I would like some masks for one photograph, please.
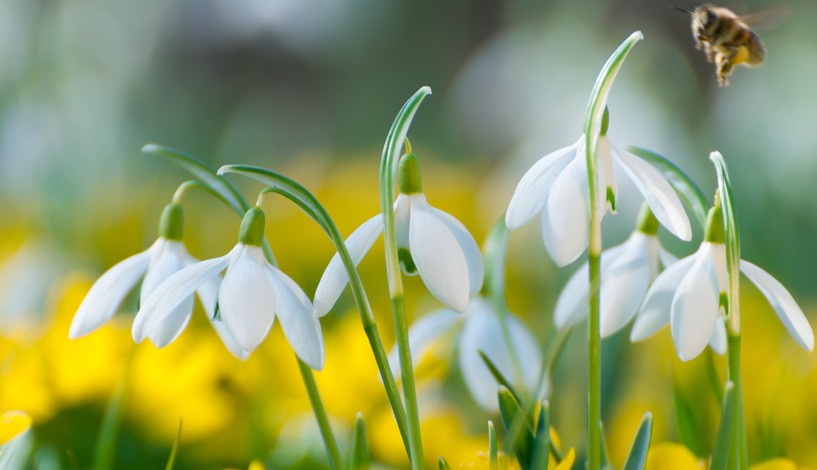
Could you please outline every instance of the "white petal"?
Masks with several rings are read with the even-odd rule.
[[[657,249],[657,238],[637,232],[623,245],[622,251],[604,267],[606,260],[602,260],[603,273],[601,284],[600,334],[603,339],[616,333],[631,321],[645,297],[651,278],[650,256],[651,244]]]
[[[347,272],[339,254],[335,253],[324,273],[315,292],[314,306],[316,314],[320,317],[326,315],[337,301],[349,280]],[[379,214],[365,222],[359,227],[346,239],[345,244],[353,262],[357,266],[383,230],[383,216]]]
[[[811,352],[814,348],[814,337],[813,330],[803,312],[792,296],[782,284],[761,268],[749,262],[741,260],[740,269],[755,285],[768,300],[783,324],[798,344]]]
[[[695,256],[691,255],[672,264],[656,278],[647,293],[644,301],[636,316],[631,333],[630,340],[634,342],[645,340],[656,333],[669,322],[672,303],[678,285],[694,263]]]
[[[267,276],[274,292],[276,303],[276,313],[288,341],[300,359],[312,368],[318,371],[322,369],[325,358],[324,342],[319,321],[307,296],[295,282],[281,271],[272,266],[267,266]]]
[[[141,287],[140,299],[143,303],[153,292],[160,285],[171,276],[189,264],[189,255],[181,242],[161,239],[162,243],[158,244],[152,254],[150,262]],[[193,307],[193,298],[191,293],[190,299],[185,301],[168,317],[167,324],[155,331],[150,339],[159,347],[163,347],[176,338],[186,325]],[[145,311],[140,309],[134,319],[132,331],[142,331],[146,320]]]
[[[211,324],[226,347],[234,356],[242,360],[246,359],[250,354],[252,352],[242,349],[235,338],[221,319],[217,320],[210,317]]]
[[[563,329],[577,324],[586,318],[588,311],[588,301],[589,279],[588,266],[585,262],[571,277],[559,296],[554,314],[554,321],[557,328]],[[626,243],[611,248],[603,252],[601,261],[602,279],[606,277],[605,271],[608,266],[615,265],[615,260],[626,247]]]
[[[586,163],[583,151],[579,150],[576,157],[568,164],[555,180],[546,202],[545,208],[542,215],[542,233],[547,250],[556,264],[560,266],[564,266],[572,262],[586,250],[588,242],[589,203],[588,192]]]
[[[600,136],[598,142],[598,148],[597,153],[599,160],[599,168],[598,177],[599,181],[598,188],[598,194],[599,208],[603,208],[606,212],[614,209],[607,200],[608,189],[612,194],[613,200],[617,206],[618,194],[618,190],[617,183],[613,167],[614,167],[612,157],[610,151],[610,143],[607,136]]]
[[[191,317],[194,303],[194,296],[192,294],[171,312],[165,316],[163,321],[159,322],[152,322],[144,327],[144,332],[154,345],[161,348],[173,342],[180,335],[187,325]]]
[[[709,347],[719,355],[724,355],[727,350],[727,334],[723,318],[719,316],[712,335],[709,341]]]
[[[431,209],[447,224],[451,233],[455,236],[464,255],[468,266],[470,290],[472,294],[479,292],[483,284],[484,272],[483,258],[479,247],[473,237],[462,223],[449,214],[441,210],[432,207]]]
[[[695,262],[679,284],[671,308],[671,331],[679,358],[683,361],[688,361],[696,357],[703,351],[713,334],[719,315],[719,303],[720,293],[715,266],[712,258],[706,250],[701,250],[695,256]]]
[[[462,315],[451,310],[444,309],[428,314],[413,323],[408,330],[409,350],[411,354],[412,364],[416,367],[423,359],[425,355],[433,346],[438,339],[450,333],[459,321],[463,319]],[[389,362],[395,379],[399,379],[401,372],[399,360],[399,352],[396,345],[389,353]]]
[[[561,292],[556,305],[554,315],[554,322],[557,328],[563,329],[577,324],[586,318],[588,310],[589,270],[587,263],[585,263],[573,274]]]
[[[147,269],[153,247],[159,243],[158,239],[151,248],[128,258],[113,266],[96,281],[80,305],[73,319],[69,332],[69,338],[76,339],[93,331],[110,319],[114,314],[124,298],[144,274]]]
[[[133,339],[137,342],[141,342],[153,328],[161,328],[161,324],[165,321],[167,317],[179,313],[175,310],[181,305],[191,299],[197,288],[226,267],[231,255],[204,261],[187,267],[174,274],[156,288],[149,297],[145,299],[137,315],[139,322],[135,321],[132,330]]]
[[[508,380],[519,386],[519,373],[524,374],[525,387],[533,388],[542,363],[536,342],[521,322],[512,316],[507,319],[514,350],[520,362],[521,370],[517,370],[510,353],[510,349],[503,335],[499,321],[490,304],[483,300],[474,300],[480,304],[469,308],[469,312],[460,338],[459,349],[459,361],[465,384],[477,403],[487,411],[496,411],[498,407],[497,398],[498,383],[480,356],[479,351],[483,352],[497,367]]]
[[[678,257],[666,250],[663,247],[659,249],[659,257],[661,265],[665,269],[671,265],[678,261]]]
[[[276,300],[272,286],[266,274],[266,263],[261,247],[238,244],[238,253],[232,256],[219,290],[219,306],[221,317],[241,348],[246,351],[253,351],[264,339],[272,326],[275,316]]]
[[[420,195],[416,194],[411,195],[399,194],[394,205],[395,229],[395,237],[401,269],[406,275],[411,276],[417,275],[416,266],[409,266],[404,263],[404,257],[409,254],[404,251],[410,252],[410,225],[411,209],[413,201]]]
[[[455,235],[451,231],[445,221],[433,212],[428,204],[414,199],[411,206],[409,243],[410,251],[418,272],[429,291],[446,306],[458,312],[465,312],[468,304],[470,289],[470,282],[467,261]]]
[[[577,143],[555,151],[538,160],[523,176],[518,184],[510,202],[506,214],[506,226],[512,230],[519,227],[527,222],[544,207],[548,194],[555,179],[575,154],[578,145],[584,145],[583,135]]]
[[[613,153],[624,170],[644,197],[658,221],[682,240],[689,241],[692,235],[690,223],[679,198],[668,182],[655,167],[636,156],[612,146]]]
[[[187,265],[186,262],[189,256],[182,242],[178,241],[165,240],[160,238],[161,243],[157,243],[156,249],[152,251],[151,259],[141,287],[140,296],[142,300],[147,299],[153,291],[158,286],[173,274],[177,272]]]

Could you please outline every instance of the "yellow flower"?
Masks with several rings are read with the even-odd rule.
[[[575,459],[575,451],[571,448],[567,454],[559,464],[555,468],[555,470],[570,470],[573,466]]]
[[[31,417],[20,411],[9,411],[0,415],[0,446],[4,445],[21,435],[30,429],[32,422]]]
[[[645,470],[702,470],[704,467],[690,451],[682,445],[673,443],[661,443],[651,447],[649,451]]]
[[[791,461],[787,459],[782,458],[778,458],[757,464],[750,467],[750,470],[797,470],[797,466]]]

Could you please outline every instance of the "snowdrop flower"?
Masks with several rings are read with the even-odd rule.
[[[513,195],[506,214],[506,224],[510,230],[520,227],[541,211],[542,233],[546,249],[556,264],[563,267],[578,258],[587,249],[589,226],[589,199],[585,139],[584,134],[573,145],[558,150],[547,155],[534,164],[521,179]],[[607,112],[598,143],[598,206],[602,211],[615,210],[618,192],[616,179],[623,173],[635,184],[660,223],[681,239],[687,241],[691,239],[691,226],[680,201],[670,185],[657,169],[640,158],[615,146],[606,136],[607,118]]]
[[[174,202],[165,207],[160,222],[159,237],[150,248],[126,259],[115,265],[103,274],[93,285],[78,309],[72,322],[69,332],[69,338],[75,339],[90,333],[106,323],[117,311],[126,295],[132,290],[139,280],[143,279],[140,294],[140,298],[142,302],[164,281],[174,273],[198,261],[187,252],[182,242],[183,220],[182,207]],[[205,288],[198,291],[205,308],[213,304],[214,297]],[[178,309],[187,311],[187,320],[193,308],[193,292]],[[143,318],[137,315],[134,322],[134,329],[142,322]]]
[[[725,349],[726,338],[721,313],[721,298],[725,296],[728,284],[726,248],[724,242],[723,216],[720,206],[716,205],[709,213],[704,241],[695,253],[676,262],[659,275],[651,287],[637,315],[631,334],[631,341],[639,341],[650,337],[665,325],[670,322],[672,335],[680,360],[687,361],[697,357],[709,342]],[[762,269],[752,263],[740,260],[740,270],[760,290],[770,303],[781,321],[797,343],[806,349],[813,350],[814,338],[812,329],[801,309],[783,285]]]
[[[611,336],[628,324],[634,317],[646,294],[649,286],[658,275],[660,269],[675,261],[675,257],[661,247],[657,235],[659,226],[657,220],[646,204],[642,209],[636,231],[622,244],[603,251],[601,259],[601,294],[600,333],[602,338]],[[588,266],[586,262],[569,280],[558,299],[554,315],[556,327],[562,329],[571,327],[585,319],[587,315],[589,288]]]
[[[323,366],[325,353],[320,324],[314,315],[311,302],[296,283],[282,272],[267,262],[261,247],[264,235],[265,215],[259,208],[252,208],[243,217],[237,245],[225,256],[199,262],[178,271],[156,288],[143,304],[138,315],[143,315],[145,319],[138,330],[134,328],[134,337],[139,342],[146,336],[160,339],[156,346],[163,346],[174,340],[189,318],[191,311],[181,308],[198,288],[207,287],[214,278],[218,284],[212,305],[223,323],[227,333],[225,341],[230,349],[239,349],[244,357],[257,348],[269,332],[277,314],[285,335],[298,356],[313,369],[320,370]],[[223,279],[218,275],[225,270]]]
[[[530,391],[535,389],[541,368],[541,356],[536,340],[521,320],[510,313],[506,318],[515,355],[521,370],[517,371],[508,346],[503,335],[499,319],[492,305],[486,298],[474,297],[470,301],[464,315],[448,309],[443,309],[429,314],[412,324],[409,330],[409,348],[415,365],[438,344],[453,335],[457,335],[457,356],[466,386],[478,405],[487,411],[498,411],[497,393],[499,385],[479,354],[481,350],[513,384]],[[398,353],[395,347],[389,358],[392,370],[397,378],[400,374]],[[545,387],[540,398],[545,398],[547,391]]]
[[[417,158],[413,153],[402,156],[399,165],[398,181],[400,192],[395,203],[395,225],[399,259],[403,271],[408,275],[419,275],[432,295],[449,308],[461,313],[466,310],[470,295],[479,291],[483,281],[483,262],[479,248],[463,224],[450,215],[429,205],[421,189],[421,180]],[[349,279],[339,255],[335,253],[318,285],[315,296],[315,308],[318,316],[323,316],[333,307]],[[357,265],[383,231],[383,218],[381,213],[363,223],[345,242],[353,261]]]

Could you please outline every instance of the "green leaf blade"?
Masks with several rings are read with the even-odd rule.
[[[622,470],[643,470],[646,465],[648,452],[650,445],[652,429],[652,415],[648,411],[645,415],[638,429],[626,461]]]

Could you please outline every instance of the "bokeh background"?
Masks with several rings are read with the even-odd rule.
[[[503,211],[520,176],[538,157],[576,141],[592,83],[606,56],[631,32],[640,28],[646,39],[632,52],[610,96],[611,138],[620,145],[639,145],[669,156],[711,195],[715,178],[707,153],[720,149],[729,163],[741,226],[743,257],[766,268],[788,286],[813,322],[817,317],[817,201],[814,127],[817,98],[817,2],[790,0],[787,14],[760,32],[769,52],[763,67],[736,70],[729,88],[717,88],[712,67],[693,46],[687,17],[670,6],[695,7],[688,1],[505,1],[251,0],[103,1],[0,0],[0,411],[22,409],[33,417],[36,442],[32,463],[40,468],[90,468],[104,413],[115,396],[122,396],[114,468],[162,468],[183,419],[178,468],[244,468],[255,458],[274,468],[314,468],[327,465],[291,351],[278,327],[247,362],[231,357],[200,314],[178,341],[164,349],[132,344],[129,325],[136,306],[134,298],[112,324],[81,340],[67,340],[68,324],[94,278],[118,261],[147,247],[156,236],[159,214],[186,175],[170,163],[140,154],[141,146],[152,141],[182,149],[216,166],[228,163],[259,164],[290,175],[318,194],[345,235],[378,211],[377,180],[380,150],[392,120],[404,100],[423,84],[433,88],[409,134],[422,163],[428,201],[464,221],[479,242]],[[709,452],[717,420],[717,399],[710,382],[724,373],[724,358],[706,355],[687,364],[676,360],[667,331],[644,344],[630,345],[623,334],[605,341],[604,414],[613,464],[621,465],[643,412],[655,413],[655,441],[683,442],[701,457]],[[796,348],[758,292],[744,282],[744,381],[752,461],[787,455],[800,465],[817,465],[817,373],[814,355]],[[356,313],[347,293],[324,322],[328,363],[317,379],[340,436],[348,436],[357,411],[366,418],[374,459],[401,468],[406,459]],[[471,462],[486,448],[485,415],[467,394],[454,364],[430,367],[422,380],[421,405],[428,462],[444,454],[453,465]],[[552,331],[552,310],[560,288],[575,268],[557,269],[545,253],[536,223],[513,233],[508,264],[508,298],[511,309],[524,318],[543,346]],[[269,197],[267,234],[283,268],[311,295],[333,250],[323,234],[289,203]],[[565,447],[580,447],[584,439],[584,344],[581,334],[572,335],[552,377],[551,398],[555,426]],[[235,243],[239,219],[207,195],[191,192],[185,197],[187,247],[199,259],[221,255]],[[381,249],[375,249],[360,268],[388,347],[393,343]],[[632,189],[624,186],[619,214],[605,219],[605,246],[623,241],[632,228],[639,202]],[[414,278],[407,283],[409,314],[414,318],[440,307]],[[726,5],[741,13],[769,8],[767,1]],[[684,256],[696,247],[665,238],[672,252]],[[251,201],[260,187],[236,180]]]

